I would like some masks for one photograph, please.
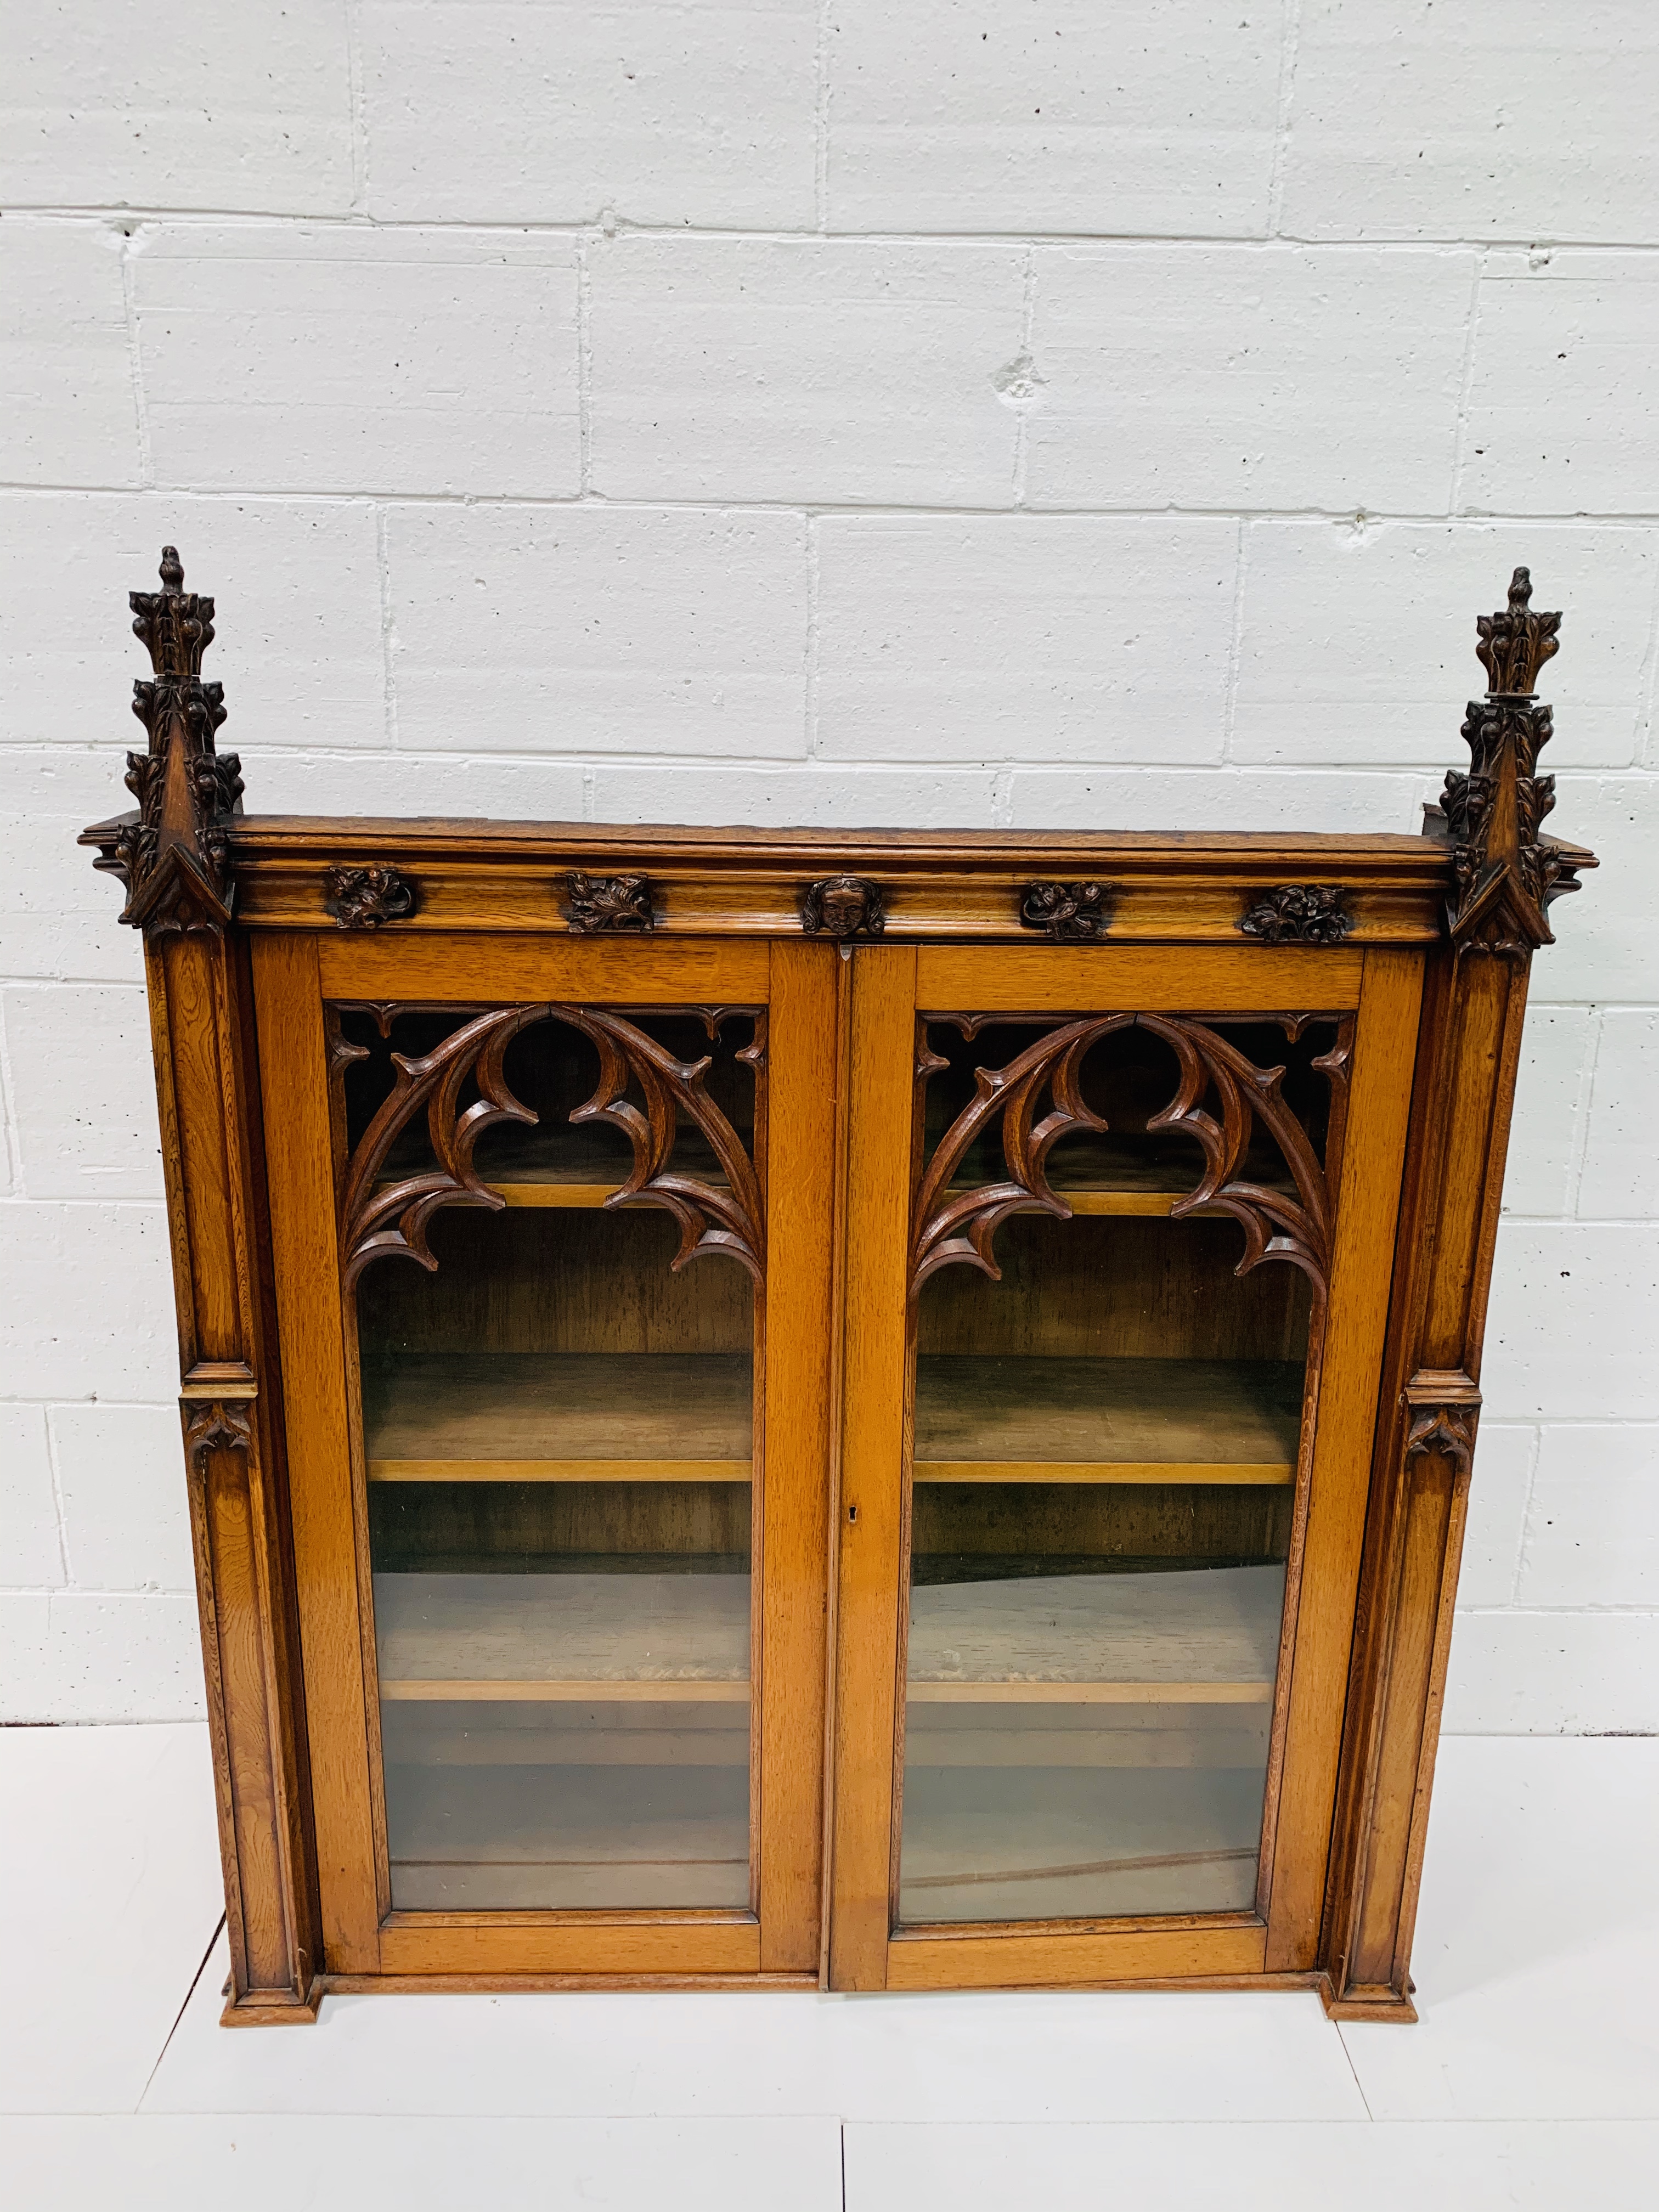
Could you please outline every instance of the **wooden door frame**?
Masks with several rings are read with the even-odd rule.
[[[325,1969],[331,1986],[419,1981],[817,1981],[821,1936],[831,1268],[836,1098],[833,1083],[838,963],[830,945],[424,935],[422,939],[262,931],[252,945],[270,1198],[271,1243],[283,1355],[301,1663],[307,1692]],[[361,1445],[350,1419],[345,1304],[316,1289],[341,1277],[326,1003],[375,999],[498,1005],[547,1000],[605,1006],[765,1004],[769,1109],[762,1174],[768,1195],[768,1266],[757,1316],[757,1709],[755,1911],[422,1913],[391,1910],[385,1863]]]
[[[830,1984],[842,1990],[1315,1979],[1389,1291],[1377,1254],[1393,1250],[1405,1161],[1424,963],[1417,950],[1141,946],[977,948],[885,945],[857,951],[852,990],[843,1439],[838,1531]],[[919,1011],[990,1012],[1353,1013],[1355,1035],[1303,1545],[1290,1674],[1277,1806],[1261,1912],[1142,1917],[1074,1929],[1050,1920],[1017,1934],[894,1929],[889,1898],[896,1860],[901,1622],[907,1566],[911,1413],[906,1341],[915,1022]]]

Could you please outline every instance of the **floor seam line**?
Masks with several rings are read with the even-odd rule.
[[[135,2117],[140,2114],[161,2066],[203,1975],[226,1923],[226,1915],[222,1911],[211,1931],[207,1945],[148,2077],[143,2091],[133,2109]]]
[[[1374,2124],[1376,2117],[1370,2107],[1369,2100],[1355,2065],[1352,2051],[1346,2043],[1341,2023],[1338,2021],[1333,2023],[1352,2078],[1364,2109],[1366,2120]]]

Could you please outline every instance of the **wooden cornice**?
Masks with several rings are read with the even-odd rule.
[[[1446,842],[1417,836],[958,831],[711,830],[673,826],[247,815],[235,817],[225,832],[239,893],[238,921],[250,928],[340,927],[331,884],[341,869],[392,869],[415,888],[414,912],[386,926],[396,932],[469,929],[569,933],[570,877],[647,879],[653,934],[775,936],[800,931],[803,895],[824,877],[858,876],[880,886],[889,939],[1043,941],[1024,910],[1037,882],[1077,878],[1109,888],[1109,921],[1098,942],[1250,942],[1242,925],[1266,898],[1292,885],[1338,890],[1350,918],[1349,944],[1429,943],[1440,937],[1453,877]],[[107,847],[122,824],[115,821],[86,831],[82,842]]]

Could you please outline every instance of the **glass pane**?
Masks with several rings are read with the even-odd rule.
[[[506,1044],[501,1077],[536,1121],[495,1121],[477,1141],[476,1175],[505,1207],[444,1206],[423,1224],[433,1273],[397,1254],[368,1263],[358,1285],[361,1386],[392,1901],[398,1910],[747,1907],[750,1904],[753,1283],[745,1269],[716,1253],[675,1272],[681,1225],[657,1206],[605,1207],[635,1162],[625,1129],[569,1119],[601,1085],[600,1048],[578,1029],[544,1018]],[[608,1042],[636,1031],[688,1073],[709,1055],[707,1091],[747,1148],[754,1142],[753,1014],[721,1018],[713,1040],[696,1018],[630,1014]],[[415,1066],[455,1047],[466,1017],[415,1010],[395,1018],[385,1039],[365,1013],[343,1014],[343,1035],[368,1053],[348,1071],[349,1137],[361,1159],[374,1113],[393,1092],[392,1048]],[[457,1164],[442,1116],[490,1103],[490,1068],[481,1058],[434,1123],[417,1112],[380,1164],[383,1190]],[[671,1170],[729,1197],[732,1185],[714,1146],[682,1116]],[[651,1099],[624,1066],[619,1103],[647,1117]]]
[[[1261,1117],[1241,1125],[1200,1068],[1182,1127],[1159,1126],[1183,1068],[1170,1040],[1123,1024],[1083,1040],[1073,1096],[1038,1085],[1020,1132],[1002,1129],[1024,1054],[1042,1056],[1054,1030],[992,1024],[969,1037],[933,1023],[923,1158],[942,1162],[925,1213],[979,1189],[1032,1188],[1027,1138],[1056,1114],[1048,1185],[1074,1214],[1014,1212],[994,1233],[1000,1281],[953,1256],[920,1290],[899,1918],[908,1924],[1249,1910],[1254,1905],[1314,1297],[1308,1271],[1271,1257],[1242,1276],[1243,1226],[1212,1208],[1176,1218],[1170,1207],[1197,1188],[1206,1161],[1194,1115],[1237,1136],[1218,1196],[1252,1188],[1270,1199],[1267,1235],[1318,1234],[1300,1218],[1330,1121],[1330,1082],[1313,1061],[1336,1044],[1334,1024],[1292,1040],[1279,1026],[1207,1025],[1253,1065],[1281,1067],[1291,1123],[1281,1146]],[[1010,1071],[1001,1085],[975,1089],[980,1069]],[[953,1224],[971,1249],[972,1208]],[[951,1162],[951,1128],[973,1139]]]

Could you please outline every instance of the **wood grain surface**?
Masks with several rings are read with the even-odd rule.
[[[1302,1391],[1301,1370],[1291,1362],[1023,1358],[1001,1359],[932,1354],[918,1358],[915,1392],[915,1470],[917,1480],[1202,1480],[1289,1481],[1294,1468]]]
[[[617,1682],[745,1681],[750,1671],[750,1577],[739,1574],[376,1574],[374,1594],[383,1695],[397,1696],[393,1684],[467,1679],[560,1685],[572,1693],[601,1694],[599,1686]]]

